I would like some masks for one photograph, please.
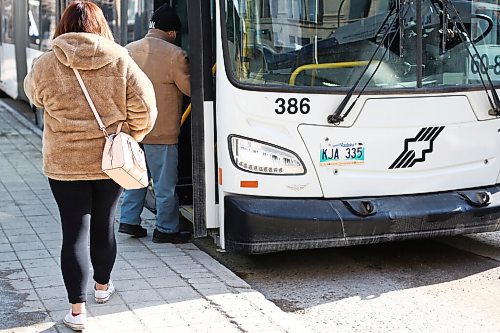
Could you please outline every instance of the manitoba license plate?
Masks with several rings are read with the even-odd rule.
[[[339,165],[364,164],[364,143],[354,143],[344,142],[338,143],[322,142],[320,150],[320,166]]]

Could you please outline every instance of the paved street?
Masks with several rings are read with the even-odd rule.
[[[386,332],[495,333],[500,332],[500,232],[449,238],[442,240],[421,240],[342,248],[267,254],[254,257],[215,253],[224,264],[285,311],[305,326],[308,332],[340,332],[344,333],[371,332]],[[211,250],[208,241],[206,247]]]
[[[94,304],[91,297],[87,306],[89,318],[88,332],[282,332],[304,331],[289,316],[235,275],[192,244],[181,245],[155,244],[148,238],[139,240],[118,234],[118,256],[112,276],[118,291],[106,305]],[[60,321],[69,308],[59,266],[59,255],[61,239],[60,224],[57,208],[41,170],[41,138],[26,127],[0,101],[0,319],[0,333],[47,332],[68,332]],[[89,281],[89,297],[93,286]]]

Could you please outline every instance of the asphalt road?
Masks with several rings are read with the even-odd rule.
[[[209,240],[200,241],[199,245],[281,308],[306,325],[312,332],[500,332],[500,232],[467,237],[456,237],[437,240],[422,240],[343,248],[278,253],[249,256],[217,252]]]

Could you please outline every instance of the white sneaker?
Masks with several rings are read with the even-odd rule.
[[[96,303],[100,303],[100,304],[108,302],[110,298],[115,291],[115,288],[111,280],[109,280],[107,289],[105,290],[96,290],[94,284],[95,299]]]
[[[86,321],[87,321],[86,314],[87,313],[81,313],[76,316],[73,316],[71,309],[67,315],[63,318],[63,323],[70,328],[76,331],[81,331],[85,329]]]

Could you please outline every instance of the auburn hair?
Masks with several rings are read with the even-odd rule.
[[[96,34],[114,41],[112,33],[102,11],[98,6],[90,1],[82,0],[77,0],[69,4],[64,11],[60,21],[55,30],[54,37],[55,38],[63,34],[71,32],[83,32]]]

